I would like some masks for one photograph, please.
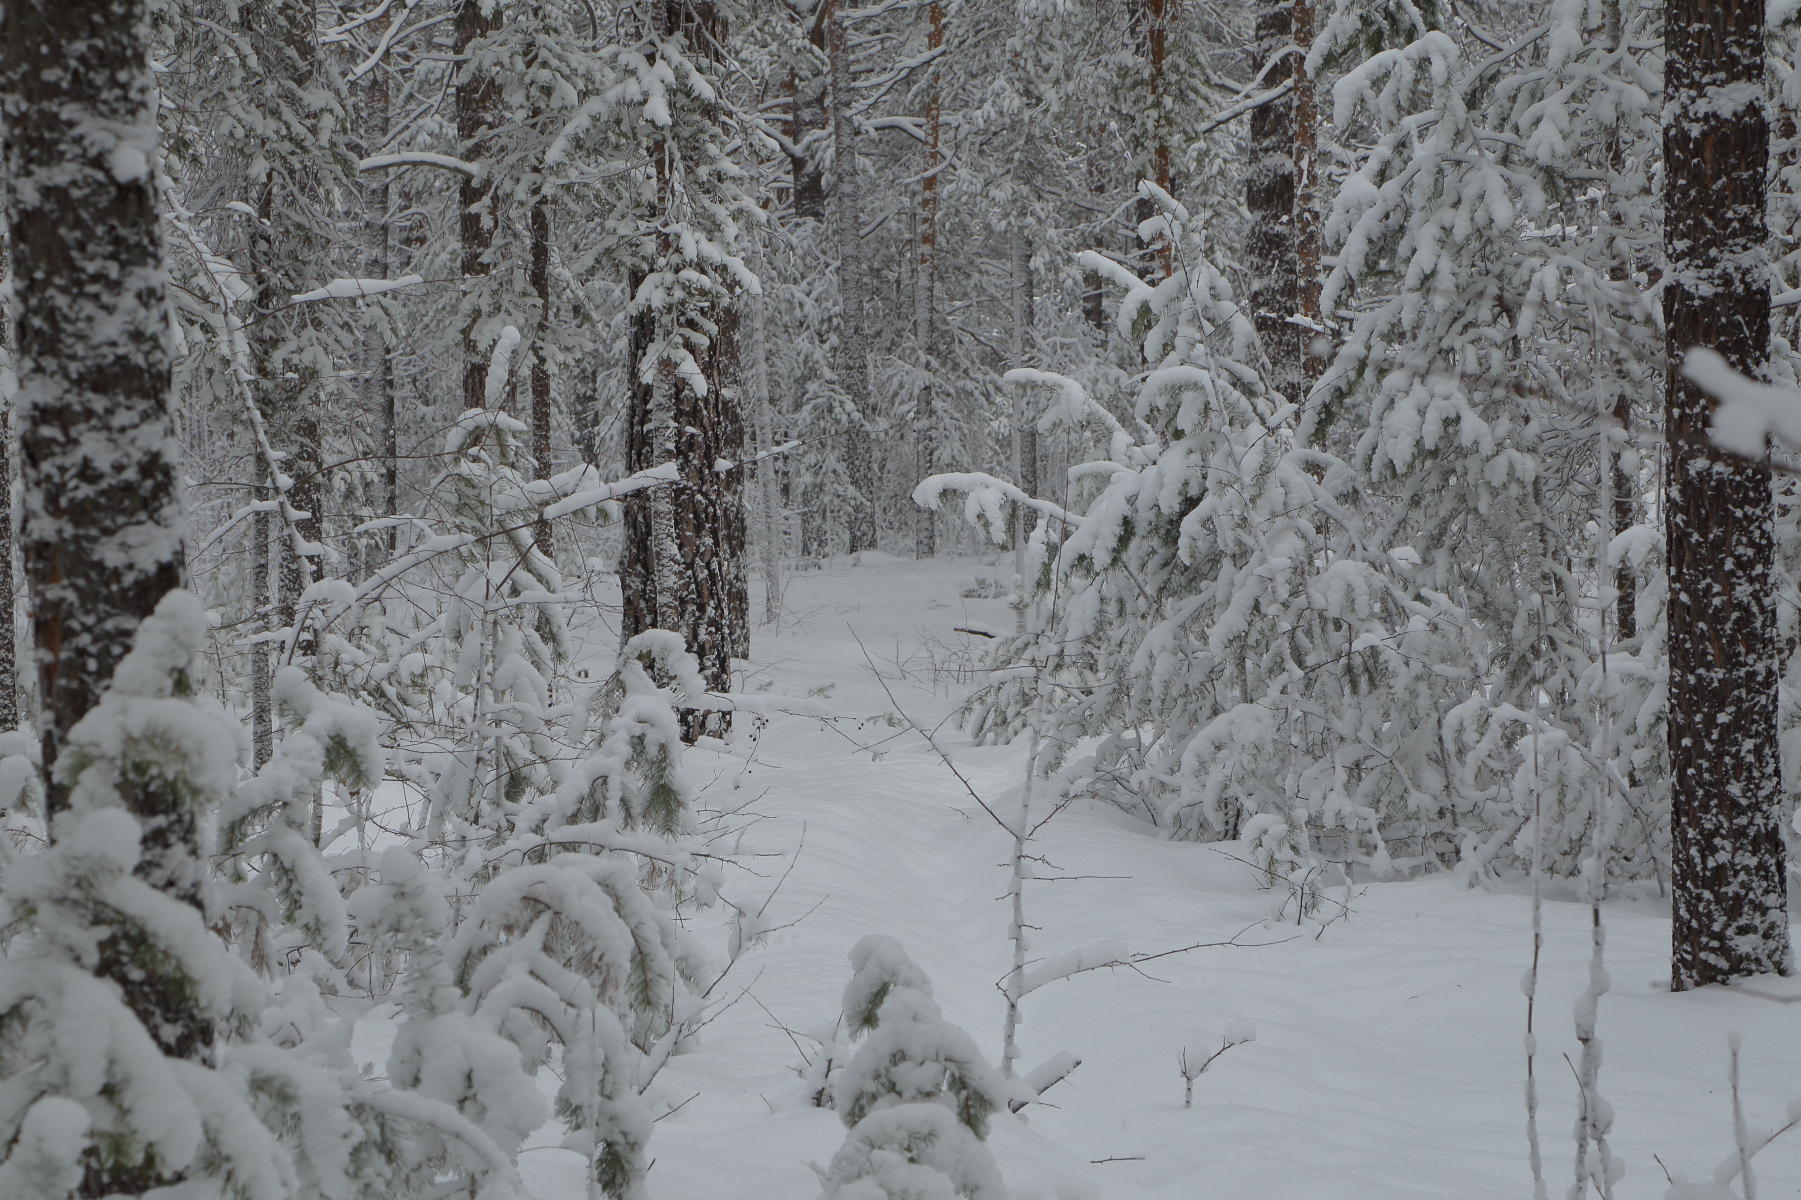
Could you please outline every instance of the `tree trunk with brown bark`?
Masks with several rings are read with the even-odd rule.
[[[935,473],[938,430],[932,373],[935,369],[936,317],[938,176],[943,166],[940,154],[941,99],[935,77],[928,87],[924,111],[922,169],[915,298],[916,336],[921,366],[927,376],[916,398],[913,425],[915,448],[915,480],[922,480]],[[936,554],[936,512],[920,508],[915,514],[915,557],[923,560]],[[927,9],[927,49],[934,52],[943,46],[944,9],[939,0],[932,0]]]
[[[853,102],[851,54],[848,45],[848,20],[843,0],[837,0],[828,19],[827,38],[830,65],[835,187],[832,201],[839,253],[840,332],[834,368],[852,410],[852,425],[845,435],[844,462],[849,481],[862,500],[849,516],[849,551],[876,549],[878,492],[869,427],[870,395],[868,372],[869,340],[864,311],[867,275],[860,229],[862,191],[856,116],[851,111]]]
[[[0,47],[0,101],[5,107],[5,170],[12,184],[8,216],[14,256],[22,518],[18,533],[31,598],[42,711],[40,725],[44,764],[53,766],[72,728],[100,700],[143,621],[170,590],[185,585],[184,529],[175,463],[164,255],[154,180],[156,84],[150,61],[150,10],[144,0],[21,0],[8,4]],[[213,1061],[217,1033],[198,989],[170,989],[161,952],[127,931],[96,924],[89,969],[110,981],[163,1054],[203,1065]],[[184,790],[159,776],[115,781],[125,807],[138,822],[143,840],[135,875],[173,901],[204,910],[208,879],[201,814]],[[85,1197],[136,1195],[182,1182],[150,1156],[126,1152],[108,1159],[89,1153],[78,1193]],[[71,801],[66,778],[51,774],[46,791],[53,838]]]
[[[1301,279],[1296,231],[1296,115],[1293,94],[1257,106],[1250,114],[1245,197],[1251,220],[1245,247],[1245,266],[1249,273],[1246,300],[1270,367],[1270,384],[1287,400],[1299,402],[1308,387],[1304,359],[1308,340],[1294,318],[1300,307]],[[1282,52],[1293,40],[1293,15],[1287,3],[1268,3],[1255,13],[1255,41],[1250,66],[1253,71],[1265,70],[1258,88],[1274,88],[1295,79],[1296,55]]]
[[[745,456],[738,357],[738,309],[729,302],[713,302],[703,311],[668,312],[642,307],[633,315],[630,335],[631,389],[627,416],[626,469],[631,472],[674,461],[680,473],[676,483],[635,493],[626,500],[624,549],[620,565],[623,640],[653,628],[678,632],[711,691],[730,691],[732,659],[749,655],[749,597],[744,565],[745,533],[741,467],[719,470],[720,462],[736,464]],[[710,6],[654,5],[665,37],[686,31],[689,54],[714,61],[725,34]],[[676,191],[683,183],[667,170],[668,154],[662,148],[652,154],[658,214],[667,214],[686,201]],[[730,727],[729,714],[684,709],[681,715],[684,740],[723,735]],[[678,377],[673,360],[662,350],[679,336],[691,347],[705,385],[698,387]],[[672,235],[659,220],[655,257],[666,262],[672,252]],[[629,281],[634,295],[643,281],[636,276]]]
[[[459,187],[460,272],[463,280],[465,312],[462,334],[462,406],[464,410],[482,408],[491,347],[482,335],[483,306],[476,282],[491,273],[489,257],[494,237],[494,215],[491,210],[492,184],[486,175],[462,178]],[[462,58],[456,75],[455,110],[459,153],[468,161],[477,161],[488,148],[485,143],[497,118],[501,98],[499,84],[492,74],[469,59],[471,48],[500,30],[503,18],[501,5],[489,4],[486,13],[480,0],[460,0],[454,25],[455,53]]]
[[[1787,973],[1791,967],[1781,815],[1775,555],[1771,477],[1768,468],[1734,458],[1710,444],[1708,427],[1713,401],[1675,370],[1668,372],[1664,432],[1669,448],[1665,517],[1669,578],[1669,686],[1667,715],[1672,797],[1672,990],[1680,990],[1759,973]],[[1763,4],[1671,0],[1666,10],[1664,142],[1667,274],[1662,295],[1671,362],[1698,346],[1713,347],[1743,374],[1759,375],[1768,357],[1770,325],[1765,200],[1769,134],[1763,108]]]

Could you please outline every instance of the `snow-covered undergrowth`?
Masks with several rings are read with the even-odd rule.
[[[1529,890],[1466,890],[1449,876],[1328,888],[1318,912],[1299,927],[1282,893],[1263,890],[1239,843],[1168,842],[1110,808],[1068,808],[1036,836],[1036,875],[1080,877],[1028,885],[1031,958],[1048,958],[1114,939],[1141,956],[1239,936],[1242,947],[1197,950],[1051,983],[1024,1000],[1021,1066],[1070,1050],[1083,1065],[1021,1114],[993,1113],[987,1144],[1019,1200],[1284,1197],[1354,1200],[1531,1195],[1524,1129],[1521,976],[1530,959]],[[1008,944],[1008,839],[906,720],[936,727],[968,691],[969,630],[1010,631],[1005,600],[961,597],[977,578],[1005,570],[970,559],[918,564],[868,555],[789,580],[782,630],[757,629],[742,691],[820,697],[862,726],[776,715],[750,761],[702,749],[687,759],[702,814],[734,809],[730,882],[742,898],[774,894],[761,923],[776,930],[743,957],[715,993],[716,1012],[695,1049],[672,1060],[650,1088],[649,1190],[659,1200],[809,1198],[847,1136],[839,1114],[811,1103],[820,1081],[797,1070],[832,1040],[856,943],[870,933],[894,936],[925,972],[945,1019],[968,1032],[990,1063],[1000,1059]],[[1761,980],[1743,988],[1667,993],[1669,916],[1651,888],[1606,905],[1612,987],[1600,1003],[1601,1091],[1617,1111],[1610,1146],[1628,1165],[1618,1198],[1663,1197],[1669,1186],[1658,1164],[1703,1180],[1734,1148],[1727,1037],[1736,1028],[1744,1043],[1741,1095],[1751,1127],[1780,1125],[1801,1084],[1801,981]],[[1576,1104],[1571,1007],[1587,980],[1588,910],[1568,888],[1549,892],[1538,1000],[1540,1127],[1552,1194],[1568,1185]],[[523,1182],[538,1200],[575,1200],[584,1194],[583,1164],[552,1122],[521,1153]],[[937,740],[982,798],[1000,804],[1019,781],[1025,746],[975,747],[947,721]],[[1756,1157],[1760,1196],[1801,1193],[1801,1141],[1783,1138]],[[1196,1080],[1193,1107],[1184,1111],[1181,1049],[1215,1047],[1236,1022],[1254,1022],[1256,1039],[1233,1047]],[[393,1032],[390,1006],[360,1020],[353,1053],[379,1070]],[[692,932],[722,948],[726,917],[704,912]],[[598,668],[612,640],[579,619]],[[539,1082],[548,1097],[560,1084],[547,1069]]]

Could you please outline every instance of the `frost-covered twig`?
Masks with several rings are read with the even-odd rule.
[[[1535,1073],[1536,1040],[1534,1028],[1535,1004],[1539,965],[1543,942],[1542,909],[1542,806],[1539,749],[1539,721],[1534,719],[1531,729],[1533,783],[1533,854],[1531,866],[1532,886],[1532,958],[1530,967],[1521,984],[1527,999],[1526,1028],[1524,1042],[1526,1061],[1525,1099],[1527,1118],[1526,1125],[1530,1162],[1534,1183],[1534,1200],[1548,1200],[1537,1126],[1538,1100]],[[1532,598],[1536,610],[1541,645],[1543,641],[1543,595],[1534,594]],[[1535,718],[1542,700],[1542,684],[1535,695]]]
[[[874,663],[873,659],[852,627],[851,632],[877,681],[894,707],[894,711],[912,730],[920,735],[962,785],[967,793],[1001,829],[1011,834],[1013,830],[980,796],[930,732],[926,731],[903,710]]]
[[[1179,1068],[1185,1083],[1184,1109],[1192,1108],[1193,1081],[1206,1071],[1212,1062],[1234,1046],[1256,1040],[1255,1026],[1249,1021],[1239,1021],[1228,1025],[1223,1034],[1221,1047],[1202,1058],[1200,1048],[1186,1045],[1179,1054]]]

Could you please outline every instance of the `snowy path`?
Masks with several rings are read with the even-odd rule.
[[[1199,951],[1157,961],[1147,973],[1099,972],[1049,986],[1026,1000],[1025,1066],[1068,1048],[1085,1064],[1022,1121],[1000,1116],[990,1143],[1020,1200],[1093,1198],[1380,1200],[1530,1196],[1523,1129],[1520,977],[1530,956],[1526,896],[1462,890],[1443,877],[1357,889],[1348,920],[1296,939],[1292,924],[1255,925],[1243,939],[1280,945]],[[742,959],[724,993],[742,997],[709,1026],[702,1048],[673,1062],[653,1089],[660,1109],[650,1179],[658,1200],[809,1200],[818,1190],[807,1161],[826,1162],[844,1137],[835,1114],[808,1106],[794,1068],[801,1056],[779,1023],[801,1031],[831,1023],[848,970],[845,953],[866,932],[894,934],[933,978],[940,1003],[998,1060],[1002,1007],[993,983],[1005,972],[1004,837],[914,734],[894,737],[880,761],[812,722],[782,717],[767,732],[756,767],[731,790],[737,760],[694,755],[708,807],[745,805],[761,818],[743,836],[744,851],[789,855],[806,843],[771,911],[778,923],[809,915]],[[1732,1146],[1725,1031],[1743,1031],[1746,1111],[1753,1126],[1781,1123],[1789,1096],[1801,1096],[1801,1006],[1722,990],[1667,995],[1667,910],[1653,900],[1609,906],[1609,964],[1615,984],[1601,1006],[1602,1092],[1617,1108],[1614,1147],[1629,1165],[1620,1200],[1664,1195],[1655,1152],[1672,1168],[1704,1178]],[[1113,812],[1070,810],[1043,832],[1042,852],[1068,875],[1124,877],[1035,885],[1027,896],[1037,955],[1118,937],[1142,953],[1226,938],[1269,915],[1274,898],[1216,847],[1158,841]],[[828,700],[846,714],[876,716],[894,707],[867,669],[852,628],[874,657],[923,663],[922,638],[954,639],[952,625],[1003,627],[1010,618],[1000,601],[958,599],[975,575],[999,573],[969,560],[927,566],[889,560],[796,577],[787,595],[802,627],[758,638],[750,686],[796,695],[831,684]],[[1568,1187],[1573,1109],[1571,1002],[1587,975],[1587,909],[1566,900],[1546,905],[1547,946],[1539,1007],[1541,1136],[1553,1196]],[[1224,1026],[1254,1020],[1258,1040],[1231,1050],[1196,1082],[1195,1108],[1184,1112],[1175,1055],[1184,1043],[1217,1044]],[[958,765],[986,798],[1014,786],[1023,749],[978,748],[947,732]],[[525,1153],[527,1181],[544,1200],[574,1200],[582,1193],[575,1156],[550,1148]],[[1801,1196],[1801,1132],[1757,1158],[1761,1196]],[[920,681],[889,683],[914,718],[936,722],[955,702]],[[746,859],[768,878],[735,882],[739,899],[767,894],[781,859]],[[1758,990],[1801,1000],[1801,981],[1773,981]],[[871,723],[858,735],[872,743],[896,731]]]

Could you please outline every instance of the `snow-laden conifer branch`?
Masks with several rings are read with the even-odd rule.
[[[478,181],[484,177],[485,167],[479,162],[473,163],[445,154],[423,151],[402,151],[371,156],[358,161],[358,171],[366,172],[398,167],[417,166],[429,166],[453,172]]]
[[[331,299],[368,298],[425,282],[418,274],[408,274],[395,279],[371,279],[353,278],[333,279],[320,288],[293,296],[290,301],[295,304]]]

